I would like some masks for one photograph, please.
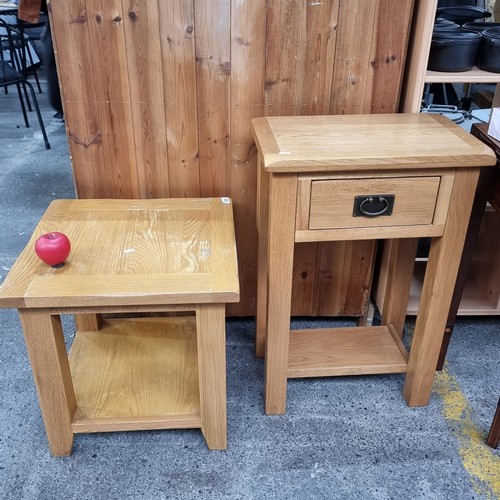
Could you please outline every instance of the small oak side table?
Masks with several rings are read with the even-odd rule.
[[[50,448],[53,455],[71,455],[74,433],[177,428],[201,428],[209,449],[227,448],[225,332],[225,303],[239,301],[239,285],[231,199],[227,198],[203,199],[111,200],[60,200],[52,202],[37,226],[32,237],[0,287],[0,307],[18,308]],[[66,264],[57,270],[43,264],[34,253],[35,238],[49,231],[61,231],[70,238],[72,249]],[[68,357],[61,324],[62,314],[75,315],[77,331]],[[164,312],[182,313],[177,315],[134,318],[139,313],[160,313]]]
[[[256,335],[257,356],[265,354],[265,409],[267,414],[285,414],[287,378],[364,374],[406,373],[403,394],[409,407],[428,405],[435,369],[456,277],[480,167],[496,164],[492,150],[446,118],[425,114],[398,114],[393,115],[366,115],[267,117],[252,120],[254,135],[259,153],[257,223],[259,236]],[[393,238],[381,326],[328,329],[290,330],[290,314],[294,243],[299,242]],[[418,237],[432,237],[432,242],[411,349],[409,354],[401,341]]]

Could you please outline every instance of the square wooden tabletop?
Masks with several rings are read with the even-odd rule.
[[[199,199],[113,200],[54,200],[41,219],[28,243],[0,287],[0,307],[31,308],[183,304],[235,302],[239,301],[239,286],[232,203],[229,198],[205,198]],[[57,270],[39,260],[34,250],[35,241],[41,234],[57,230],[67,235],[71,242],[72,249],[65,265]]]
[[[254,136],[263,158],[264,169],[274,173],[303,172],[380,171],[397,168],[412,169],[451,167],[468,167],[494,165],[496,161],[492,150],[447,118],[438,115],[424,114],[375,114],[363,115],[283,116],[266,117],[253,119]]]

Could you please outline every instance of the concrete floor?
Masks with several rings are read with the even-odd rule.
[[[500,318],[460,318],[456,327],[444,372],[438,374],[428,407],[408,408],[401,396],[404,375],[304,379],[289,381],[287,415],[268,417],[263,413],[263,362],[253,356],[254,319],[229,319],[227,323],[228,417],[228,451],[209,452],[199,430],[159,431],[76,435],[72,456],[58,459],[50,456],[19,321],[15,310],[0,310],[0,499],[20,499],[268,499],[472,499],[500,497],[500,450],[491,450],[484,443],[500,393]],[[52,199],[75,197],[64,124],[54,119],[45,94],[39,96],[52,149],[46,151],[34,116],[31,129],[24,129],[16,95],[13,89],[7,96],[0,92],[0,224],[4,228],[0,240],[0,283],[28,239],[38,219]],[[71,318],[63,320],[69,345],[74,329]],[[405,341],[411,343],[411,318]]]

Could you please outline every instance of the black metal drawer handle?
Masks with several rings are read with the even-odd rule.
[[[394,203],[395,195],[368,195],[364,196],[355,196],[355,199],[353,212],[353,216],[364,216],[368,217],[387,216],[392,215],[392,211]]]

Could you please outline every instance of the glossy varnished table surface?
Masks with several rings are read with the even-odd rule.
[[[228,229],[232,222],[232,204],[228,198],[226,203],[218,199],[112,200],[60,200],[52,202],[36,228],[32,237],[0,288],[0,306],[21,308],[172,304],[214,302],[232,302],[238,300],[238,286],[233,235]],[[65,233],[71,241],[72,249],[66,265],[60,269],[54,269],[42,263],[33,251],[35,239],[44,233],[56,230]]]
[[[265,355],[266,413],[273,414],[285,413],[287,378],[378,373],[407,373],[403,391],[407,403],[413,407],[427,404],[464,238],[480,167],[495,164],[495,156],[489,148],[447,119],[436,115],[401,114],[397,115],[359,115],[256,118],[252,122],[259,154],[257,222],[259,239],[256,342],[258,355]],[[296,242],[346,240],[393,239],[381,327],[290,331],[290,312],[294,246]],[[401,340],[417,239],[426,236],[432,237],[431,249],[411,351],[407,352]],[[360,199],[367,211],[359,212]]]
[[[226,198],[205,199],[113,200],[60,200],[52,202],[37,226],[31,239],[0,287],[0,307],[18,307],[51,451],[55,455],[71,454],[74,433],[146,429],[201,428],[210,449],[226,448],[225,303],[239,301],[239,286],[231,199]],[[65,265],[57,270],[46,265],[35,256],[34,243],[38,236],[49,231],[61,231],[69,237],[73,247]],[[75,315],[77,331],[69,356],[66,352],[60,318],[61,313]],[[172,312],[183,314],[166,317],[134,318],[134,313]]]

